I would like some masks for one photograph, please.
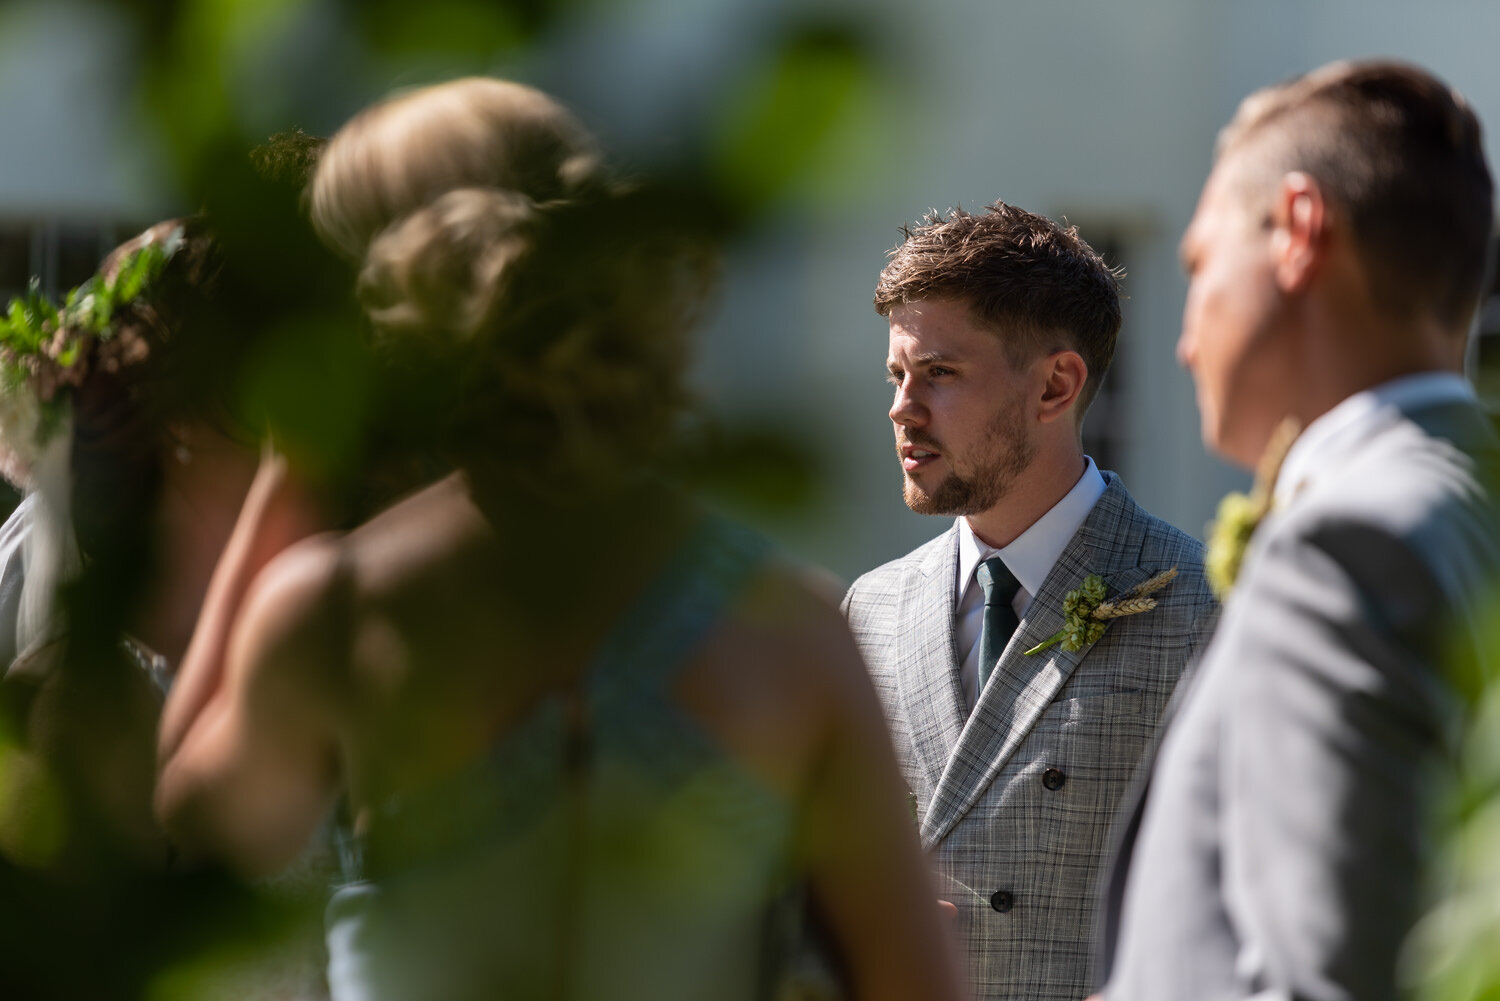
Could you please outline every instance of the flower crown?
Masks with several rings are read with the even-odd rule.
[[[0,475],[20,487],[30,486],[32,471],[49,442],[66,425],[70,402],[64,388],[78,388],[94,368],[112,373],[146,359],[151,347],[137,330],[116,328],[113,321],[120,310],[140,297],[160,278],[168,263],[184,242],[182,226],[172,228],[164,238],[151,234],[108,273],[98,273],[68,292],[59,307],[50,302],[34,277],[24,293],[11,299],[6,313],[0,316]]]

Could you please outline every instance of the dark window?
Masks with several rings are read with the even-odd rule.
[[[62,222],[50,219],[0,221],[0,303],[7,303],[11,297],[23,291],[32,277],[36,278],[45,292],[56,298],[94,273],[103,257],[116,243],[117,227],[109,222],[74,221]]]
[[[31,228],[25,224],[8,223],[0,225],[0,302],[8,303],[9,299],[23,290],[33,270],[31,260]]]
[[[95,224],[66,223],[55,227],[56,257],[54,276],[57,292],[62,293],[88,279],[98,268],[103,258],[114,244],[112,227]]]
[[[1478,334],[1473,357],[1473,377],[1478,394],[1491,412],[1500,417],[1500,254],[1495,254],[1495,261],[1486,292],[1481,302],[1478,319]]]
[[[1122,335],[1117,345],[1115,357],[1084,420],[1082,437],[1085,451],[1101,470],[1119,470],[1125,459],[1129,430],[1128,384],[1126,367],[1120,351],[1129,339],[1122,325]],[[1111,267],[1120,267],[1125,255],[1123,241],[1118,234],[1107,228],[1099,229],[1080,226],[1080,233]],[[1127,308],[1125,327],[1129,322],[1127,300],[1121,306]]]

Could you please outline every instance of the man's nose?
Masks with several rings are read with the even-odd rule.
[[[1185,321],[1176,346],[1176,358],[1180,366],[1185,369],[1191,369],[1196,356],[1196,339],[1192,335],[1188,325]]]
[[[926,411],[911,389],[911,380],[907,379],[897,386],[889,413],[890,418],[894,423],[909,427],[921,424],[925,419]]]

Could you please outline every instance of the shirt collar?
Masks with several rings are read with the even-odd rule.
[[[1426,372],[1400,377],[1359,392],[1345,399],[1308,425],[1289,449],[1278,476],[1275,492],[1276,501],[1284,505],[1332,462],[1349,451],[1372,426],[1393,411],[1407,412],[1442,403],[1472,401],[1476,398],[1473,388],[1463,376],[1449,372]]]
[[[1007,546],[997,549],[986,544],[975,535],[966,517],[958,517],[959,555],[956,602],[961,602],[979,562],[997,553],[1028,595],[1035,595],[1063,551],[1106,489],[1106,483],[1092,459],[1086,456],[1086,467],[1078,481],[1063,498]]]

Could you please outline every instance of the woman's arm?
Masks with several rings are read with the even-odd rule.
[[[155,798],[157,814],[166,829],[183,847],[220,857],[249,872],[271,871],[294,859],[327,810],[337,785],[335,702],[328,680],[343,656],[328,617],[341,613],[337,545],[326,539],[310,539],[280,552],[305,526],[283,459],[267,452],[211,582],[195,632],[163,711],[158,744],[159,775]]]
[[[823,636],[809,648],[820,654],[817,672],[825,678],[829,722],[823,749],[806,801],[804,842],[814,893],[844,951],[855,997],[861,1001],[894,1001],[915,998],[943,1001],[963,997],[951,925],[939,909],[937,888],[920,848],[885,723],[863,664],[841,617],[830,607],[828,621],[818,624]]]

